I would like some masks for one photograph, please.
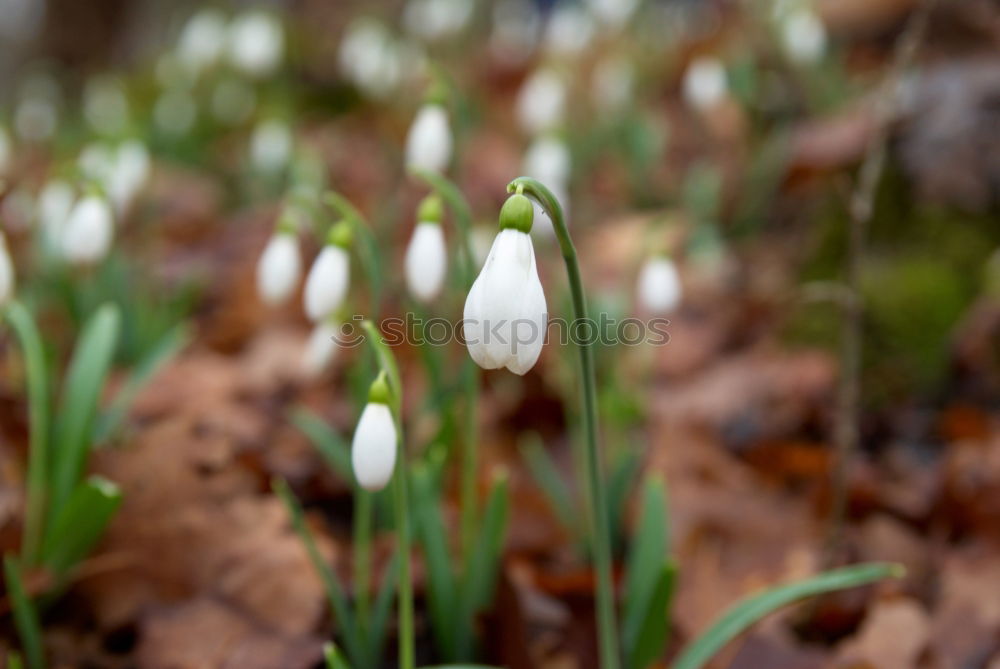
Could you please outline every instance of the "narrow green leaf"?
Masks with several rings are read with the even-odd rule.
[[[649,598],[647,611],[634,639],[629,639],[626,646],[629,660],[626,665],[632,669],[644,669],[663,654],[668,639],[670,618],[669,611],[676,584],[677,567],[673,560],[663,564],[655,581],[655,585]]]
[[[480,533],[466,571],[464,585],[470,606],[468,610],[475,613],[487,607],[492,600],[495,587],[507,521],[509,505],[509,489],[507,480],[504,475],[494,482],[487,500],[481,523]]]
[[[805,580],[773,588],[758,594],[747,597],[730,608],[707,630],[686,648],[674,664],[672,669],[700,669],[725,645],[765,616],[787,605],[806,598],[830,592],[864,585],[888,578],[900,578],[906,573],[902,565],[887,563],[868,563],[825,572]]]
[[[103,443],[114,434],[122,423],[130,407],[140,392],[162,368],[169,361],[188,343],[190,336],[188,325],[181,323],[169,330],[152,349],[148,351],[131,372],[112,400],[108,408],[99,416],[94,431],[93,443]]]
[[[383,580],[375,601],[369,625],[369,656],[372,661],[372,666],[379,666],[384,652],[384,646],[388,622],[392,609],[399,570],[398,563],[401,558],[397,549],[393,555],[383,574]]]
[[[633,488],[633,483],[639,471],[641,463],[638,453],[631,451],[625,451],[619,455],[615,462],[608,481],[608,516],[612,530],[612,537],[619,537],[624,533],[621,529],[626,504],[628,499],[629,493]]]
[[[560,473],[557,466],[542,443],[541,438],[536,434],[530,434],[524,440],[521,446],[521,450],[530,472],[551,506],[554,513],[561,523],[571,532],[580,532],[580,526],[569,487]]]
[[[76,487],[91,446],[93,422],[118,338],[120,323],[119,311],[114,305],[106,304],[89,320],[78,340],[63,388],[52,451],[51,492],[52,496],[48,516],[51,520]]]
[[[663,479],[658,476],[650,476],[643,487],[639,518],[634,532],[627,563],[623,605],[622,639],[626,655],[630,656],[634,653],[644,622],[648,615],[657,580],[661,577],[662,569],[668,553],[668,536],[667,529],[668,519],[666,494]]]
[[[412,480],[414,485],[415,517],[417,537],[424,553],[427,571],[429,605],[433,630],[441,655],[452,659],[456,651],[456,631],[458,608],[455,593],[455,577],[451,570],[452,561],[449,552],[448,540],[431,475],[426,466],[420,464],[413,467]]]
[[[291,413],[289,417],[293,425],[309,438],[328,465],[344,479],[353,483],[354,477],[351,463],[350,448],[347,442],[320,417],[310,410],[303,407],[296,407]]]
[[[350,669],[350,666],[337,647],[333,642],[326,642],[323,648],[324,657],[327,669]]]
[[[41,553],[41,562],[60,578],[85,557],[100,538],[121,502],[122,496],[118,486],[104,478],[93,476],[77,486],[66,501],[58,510],[46,534]]]
[[[340,636],[351,658],[356,661],[363,656],[357,624],[352,615],[346,595],[332,570],[324,559],[306,522],[303,509],[285,481],[277,478],[272,481],[272,490],[276,493],[286,506],[294,528],[305,545],[309,556],[322,581],[341,633]]]
[[[14,555],[9,554],[4,556],[4,572],[7,591],[11,604],[14,620],[22,645],[29,669],[44,669],[45,664],[44,659],[41,628],[37,611],[23,583],[20,564]]]
[[[27,495],[22,548],[22,555],[26,564],[35,565],[42,540],[47,503],[48,473],[48,449],[49,405],[48,376],[42,339],[33,318],[21,303],[14,301],[7,306],[5,316],[18,337],[25,363],[29,408],[30,440],[27,479]]]

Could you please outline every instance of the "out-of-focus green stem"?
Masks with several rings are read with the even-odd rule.
[[[355,597],[356,617],[365,637],[366,652],[369,639],[369,620],[371,589],[371,576],[373,508],[371,493],[357,486],[355,490],[355,502],[353,522],[353,533],[354,593]]]
[[[410,572],[411,532],[409,513],[408,472],[405,444],[402,425],[402,390],[401,379],[396,361],[375,325],[367,319],[362,325],[370,344],[374,349],[380,366],[388,377],[391,393],[391,407],[397,430],[397,456],[393,483],[394,503],[397,538],[400,553],[398,593],[399,665],[400,669],[415,669],[415,647],[413,589]]]
[[[582,378],[582,400],[586,441],[586,455],[585,460],[588,482],[586,488],[591,517],[596,578],[597,621],[602,669],[618,669],[620,664],[612,571],[612,561],[606,487],[601,456],[598,449],[596,383],[592,341],[579,346]],[[587,322],[588,318],[586,300],[576,250],[569,233],[561,207],[551,192],[539,182],[527,177],[519,177],[507,185],[508,192],[522,192],[536,200],[550,217],[558,239],[568,275],[576,322]]]

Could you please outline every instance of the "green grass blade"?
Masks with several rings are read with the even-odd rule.
[[[324,658],[327,669],[351,669],[351,665],[346,660],[340,652],[336,645],[332,642],[326,642],[323,648]]]
[[[140,392],[162,368],[168,362],[189,342],[190,334],[188,326],[182,323],[169,330],[136,366],[110,403],[109,407],[99,416],[94,431],[93,442],[98,443],[106,441],[118,430],[132,404]]]
[[[59,509],[46,535],[41,554],[41,562],[58,577],[62,577],[86,556],[102,535],[121,502],[122,494],[118,486],[104,478],[94,476],[78,485],[67,500]]]
[[[492,601],[507,522],[509,507],[509,489],[507,480],[504,476],[495,481],[488,497],[481,521],[481,530],[467,569],[464,586],[471,605],[470,611],[477,612],[487,607]]]
[[[4,571],[6,586],[12,609],[15,625],[21,640],[23,649],[29,669],[44,669],[45,664],[44,659],[41,628],[37,610],[27,592],[22,579],[20,566],[15,556],[9,554],[4,557]]]
[[[525,438],[521,446],[521,450],[532,476],[545,496],[558,520],[572,533],[580,532],[580,528],[573,502],[573,498],[569,487],[537,434],[531,434]]]
[[[624,534],[623,527],[624,513],[630,490],[633,490],[633,483],[639,471],[641,462],[637,453],[630,451],[621,454],[615,462],[609,477],[608,486],[608,516],[611,526],[613,540],[622,538]]]
[[[649,614],[651,600],[669,550],[667,502],[664,482],[660,476],[650,476],[643,487],[639,518],[634,533],[628,557],[624,589],[622,633],[623,648],[626,656],[631,656],[635,650],[644,624]]]
[[[812,596],[868,584],[888,578],[900,578],[906,573],[901,565],[886,563],[868,563],[829,571],[805,580],[773,588],[746,598],[734,605],[705,632],[685,649],[673,665],[673,669],[700,669],[725,645],[763,617],[787,605]]]
[[[628,661],[625,666],[635,669],[644,669],[664,653],[670,629],[670,620],[669,611],[675,588],[677,571],[676,565],[672,560],[662,565],[655,581],[654,587],[648,599],[648,608],[642,621],[635,634],[635,638],[629,640],[626,650]]]
[[[323,558],[313,536],[306,523],[303,509],[285,481],[281,479],[273,479],[272,489],[284,503],[289,514],[294,529],[304,543],[309,557],[322,581],[341,633],[340,636],[350,657],[357,663],[363,657],[362,652],[361,639],[346,596],[333,571]]]
[[[399,569],[398,563],[400,558],[398,549],[393,555],[383,574],[383,580],[373,606],[369,627],[369,656],[372,661],[372,666],[379,666],[383,655],[388,622],[392,611]]]
[[[414,513],[418,540],[423,550],[427,570],[429,606],[433,630],[441,655],[448,658],[454,658],[456,650],[456,628],[458,624],[458,602],[455,596],[456,586],[455,577],[451,570],[452,560],[449,554],[448,540],[430,471],[421,463],[413,468],[414,499],[415,505]]]
[[[22,547],[23,561],[29,565],[35,565],[43,537],[48,491],[48,450],[49,405],[48,376],[42,339],[33,318],[22,304],[15,301],[8,306],[4,316],[13,329],[19,341],[25,363],[29,408],[30,440],[27,476],[27,495]]]
[[[87,323],[76,345],[63,389],[52,449],[51,505],[48,511],[49,520],[54,518],[59,508],[68,498],[77,484],[91,446],[92,431],[97,408],[117,342],[120,328],[120,317],[118,309],[112,305],[103,305]]]
[[[303,407],[297,407],[291,412],[289,418],[293,425],[309,438],[328,465],[340,476],[345,480],[354,483],[354,477],[352,468],[349,444],[319,416],[310,410]]]

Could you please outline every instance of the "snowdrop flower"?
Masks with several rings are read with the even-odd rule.
[[[463,333],[471,356],[478,365],[486,369],[506,368],[519,375],[525,374],[536,362],[544,342],[547,316],[545,296],[538,276],[530,232],[533,216],[531,201],[522,194],[513,194],[505,203],[500,213],[499,230],[485,264],[470,291],[464,307]]]
[[[474,0],[409,0],[404,8],[403,21],[408,32],[414,36],[429,41],[435,41],[459,33],[468,23],[474,7]]]
[[[510,65],[519,65],[532,56],[538,41],[537,36],[541,28],[542,20],[535,3],[529,0],[501,0],[493,6],[493,27],[490,37],[490,50],[497,60]]]
[[[587,3],[595,15],[603,22],[611,28],[619,28],[625,24],[631,17],[638,6],[639,0],[588,0]]]
[[[686,101],[694,108],[700,111],[705,111],[719,104],[725,97],[727,93],[727,77],[724,67],[717,59],[703,57],[695,60],[690,64],[685,74],[683,85],[683,94]]]
[[[517,118],[522,128],[529,134],[535,134],[558,125],[563,119],[566,96],[566,87],[562,78],[552,69],[540,69],[533,73],[523,85],[518,94],[516,105]]]
[[[84,197],[74,205],[66,222],[61,231],[61,249],[63,257],[73,265],[91,265],[103,259],[110,249],[113,233],[113,216],[111,206],[103,196],[93,194]]]
[[[113,166],[107,180],[107,190],[116,210],[119,214],[125,211],[148,180],[151,168],[151,162],[147,148],[140,140],[132,139],[125,142],[118,148]]]
[[[420,109],[409,130],[406,141],[406,161],[408,166],[413,166],[437,172],[443,172],[447,167],[452,153],[452,139],[446,110],[440,103],[429,102]]]
[[[302,372],[308,378],[314,378],[318,376],[327,368],[334,358],[339,348],[336,337],[338,333],[337,327],[334,322],[327,320],[316,325],[309,336],[302,358]]]
[[[616,113],[627,107],[633,97],[635,73],[631,62],[622,57],[618,56],[604,59],[598,63],[594,70],[591,90],[593,102],[598,109],[607,113]]]
[[[350,276],[350,258],[348,250],[351,244],[352,238],[350,227],[345,220],[331,227],[326,244],[317,257],[311,268],[306,282],[304,294],[304,305],[307,316],[315,323],[327,318],[342,305],[348,291]]]
[[[279,172],[287,166],[291,158],[293,149],[293,137],[288,125],[280,121],[274,120],[270,120],[259,123],[254,130],[251,138],[250,153],[251,161],[255,169],[262,172],[269,173]]]
[[[36,209],[39,223],[43,233],[43,237],[50,248],[56,248],[61,238],[62,229],[68,219],[75,200],[75,193],[73,187],[67,182],[61,179],[55,178],[48,181],[39,194]]]
[[[562,2],[551,13],[545,35],[546,48],[557,57],[572,58],[584,52],[591,43],[596,29],[590,13],[576,3]]]
[[[824,54],[827,42],[827,34],[824,24],[814,12],[807,8],[801,8],[794,11],[784,18],[781,23],[781,39],[786,54],[793,62],[804,65],[817,62]]]
[[[120,83],[110,78],[102,77],[89,80],[86,85],[84,92],[84,115],[87,121],[96,132],[109,135],[121,132],[128,123],[129,107],[128,101]]]
[[[280,225],[268,242],[258,262],[257,269],[257,282],[258,294],[266,304],[277,305],[288,299],[295,289],[301,275],[301,261],[298,242],[294,227],[285,223]]]
[[[639,273],[637,289],[638,303],[643,310],[651,314],[662,315],[673,311],[681,301],[681,286],[679,274],[673,261],[665,255],[649,258],[643,265]]]
[[[13,151],[9,134],[6,128],[2,125],[0,125],[0,174],[3,174],[7,169],[11,161]]]
[[[368,403],[361,414],[353,437],[351,449],[352,467],[358,484],[366,490],[374,492],[383,489],[391,479],[395,465],[397,455],[398,439],[396,427],[392,412],[389,406],[390,391],[383,372],[372,385],[369,391]]]
[[[553,134],[541,136],[535,139],[526,151],[522,166],[524,174],[546,184],[563,208],[564,214],[568,219],[569,208],[568,187],[571,171],[571,157],[567,144]],[[541,237],[550,239],[554,237],[554,227],[541,206],[533,202],[536,221],[532,229],[533,233]]]
[[[157,127],[166,134],[177,136],[185,135],[193,126],[197,116],[197,105],[195,99],[188,90],[178,87],[174,87],[162,93],[158,98],[154,106],[153,115],[154,121]]]
[[[432,195],[426,198],[421,204],[418,211],[418,221],[406,252],[405,261],[405,275],[409,291],[419,300],[427,302],[438,296],[443,286],[447,268],[447,249],[441,224],[442,214],[442,206],[438,197]]]
[[[21,139],[31,142],[41,142],[49,139],[55,132],[58,121],[58,112],[55,102],[44,97],[36,96],[31,96],[20,101],[15,110],[14,125],[18,135]]]
[[[187,22],[181,32],[177,47],[177,55],[180,62],[192,72],[197,73],[215,64],[220,58],[226,43],[227,29],[226,18],[218,9],[206,8],[195,13]]]
[[[236,125],[248,119],[256,107],[256,93],[252,86],[238,78],[228,78],[219,82],[212,91],[211,102],[211,111],[216,120],[222,123],[230,125]]]
[[[280,22],[273,16],[262,11],[247,11],[235,18],[230,26],[229,33],[229,59],[237,69],[248,75],[255,76],[267,75],[275,70],[280,63],[284,48],[284,34]]]
[[[13,263],[8,250],[5,239],[1,231],[0,233],[0,306],[6,305],[13,296],[15,287],[15,276]]]

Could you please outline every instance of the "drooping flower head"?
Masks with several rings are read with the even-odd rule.
[[[406,252],[404,269],[407,285],[413,296],[422,301],[427,302],[438,296],[443,286],[447,267],[447,248],[441,224],[442,214],[442,204],[438,196],[432,195],[425,198],[418,209],[417,223]]]
[[[106,197],[97,192],[84,197],[75,204],[61,232],[61,251],[64,258],[71,263],[77,265],[91,265],[103,259],[110,249],[114,225],[112,208]]]
[[[643,265],[639,273],[637,289],[637,296],[639,307],[648,313],[656,315],[664,315],[674,310],[680,302],[682,294],[680,278],[675,264],[667,255],[657,255],[648,259]]]
[[[391,392],[384,371],[372,384],[369,390],[368,402],[360,417],[353,437],[351,451],[352,468],[359,486],[369,491],[378,491],[385,487],[391,479],[396,462],[398,442],[397,430],[390,405]]]
[[[533,218],[532,202],[522,194],[514,194],[509,197],[501,210],[498,233],[482,270],[472,287],[465,303],[463,329],[465,340],[471,356],[478,365],[487,369],[506,368],[521,376],[531,369],[537,360],[544,342],[547,314],[545,297],[538,275],[530,232]]]
[[[317,324],[312,331],[306,343],[302,358],[302,373],[307,378],[314,378],[320,375],[331,363],[335,359],[339,346],[337,339],[338,330],[336,322],[331,318]]]
[[[301,261],[296,227],[290,212],[286,211],[260,257],[257,267],[257,281],[258,293],[263,301],[270,305],[277,305],[288,299],[294,291],[301,275]]]
[[[349,251],[352,241],[352,234],[349,223],[342,221],[331,227],[324,247],[319,253],[310,270],[306,283],[304,295],[304,305],[307,316],[315,323],[325,319],[341,306],[346,296],[350,280],[350,260]]]
[[[445,172],[451,158],[452,146],[452,138],[446,109],[440,101],[428,101],[418,112],[409,130],[406,141],[406,162],[408,166],[413,166],[437,172]]]

